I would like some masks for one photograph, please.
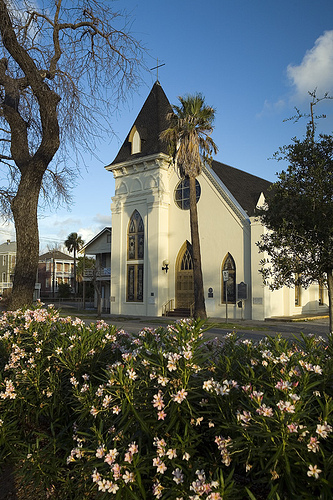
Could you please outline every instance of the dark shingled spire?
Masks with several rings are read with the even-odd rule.
[[[158,81],[156,81],[135,121],[131,129],[135,126],[139,133],[141,140],[141,152],[131,155],[131,144],[129,141],[129,133],[127,136],[116,157],[111,165],[124,162],[136,158],[143,157],[162,152],[168,154],[168,145],[162,142],[159,137],[161,132],[169,127],[165,116],[172,110],[171,105]]]

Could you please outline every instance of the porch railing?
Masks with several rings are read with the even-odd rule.
[[[190,317],[193,317],[194,315],[195,302],[194,301],[191,305],[190,303],[189,309],[190,313]]]
[[[162,316],[168,316],[169,314],[174,308],[173,303],[174,305],[174,299],[169,299],[166,303],[162,305]]]

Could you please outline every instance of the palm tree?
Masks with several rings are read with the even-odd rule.
[[[170,127],[161,133],[161,139],[168,143],[174,164],[182,178],[189,178],[190,200],[190,220],[193,260],[194,292],[194,317],[206,319],[206,312],[203,285],[197,208],[196,199],[196,177],[201,173],[203,161],[211,162],[211,154],[217,152],[217,147],[210,136],[213,130],[213,123],[215,115],[215,110],[205,104],[203,97],[200,93],[179,98],[180,106],[172,105],[172,111],[166,116]]]
[[[74,289],[75,297],[77,292],[76,270],[76,259],[77,251],[83,246],[84,242],[81,237],[75,232],[71,233],[70,233],[66,240],[64,241],[66,247],[69,252],[73,252],[74,260]]]

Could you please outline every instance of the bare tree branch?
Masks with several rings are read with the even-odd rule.
[[[46,203],[66,202],[70,200],[69,192],[74,182],[75,175],[84,151],[95,151],[95,140],[104,132],[113,132],[110,119],[117,107],[139,83],[138,70],[142,64],[143,52],[139,42],[132,37],[127,17],[122,13],[112,11],[109,0],[39,0],[38,5],[27,0],[0,0],[0,173],[7,182],[7,195],[5,186],[0,192],[6,211],[9,203],[15,220],[18,255],[16,270],[19,282],[14,282],[14,289],[30,293],[34,284],[36,264],[38,260],[38,238],[37,209],[41,196]]]

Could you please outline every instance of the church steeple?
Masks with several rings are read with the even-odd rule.
[[[147,98],[117,155],[111,164],[113,165],[127,161],[135,157],[143,157],[162,152],[167,154],[168,150],[167,145],[160,140],[160,133],[168,127],[166,116],[172,110],[171,105],[164,92],[159,81],[155,81],[151,91]],[[140,139],[140,149],[136,145],[133,149],[133,139],[138,144]]]

